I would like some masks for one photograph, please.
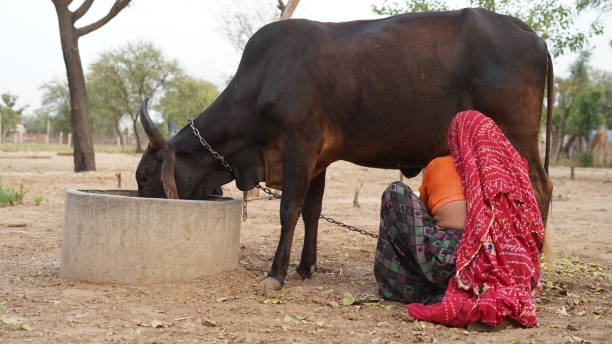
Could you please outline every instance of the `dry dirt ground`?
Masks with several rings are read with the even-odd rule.
[[[58,277],[62,242],[64,192],[76,188],[117,188],[115,173],[122,172],[125,188],[136,188],[133,176],[139,157],[134,155],[97,154],[98,172],[76,174],[72,172],[72,157],[52,154],[50,159],[0,158],[0,179],[3,186],[17,188],[22,184],[27,191],[25,204],[0,209],[0,343],[41,342],[60,343],[118,342],[155,343],[391,343],[548,343],[609,342],[612,334],[612,311],[610,304],[612,253],[612,169],[576,169],[576,179],[570,180],[568,167],[553,167],[552,174],[555,187],[553,210],[554,243],[559,259],[543,273],[545,291],[538,301],[539,327],[530,329],[512,328],[483,333],[413,321],[407,318],[402,304],[390,302],[344,306],[341,300],[349,293],[357,299],[378,292],[372,272],[375,240],[321,221],[319,230],[318,271],[312,280],[288,280],[286,288],[273,295],[263,296],[259,284],[270,264],[279,235],[278,201],[266,200],[250,203],[248,221],[242,225],[240,268],[235,271],[188,282],[141,286],[101,285],[66,280]],[[340,161],[329,168],[324,205],[324,214],[376,232],[379,221],[379,196],[388,183],[398,178],[398,171],[371,170]],[[290,270],[294,269],[301,249],[303,225],[298,224]],[[354,187],[361,178],[364,183],[358,209],[352,205]],[[38,207],[32,199],[41,194],[45,199]],[[224,188],[231,194],[238,195],[232,184]],[[418,186],[420,178],[407,182],[414,187]]]

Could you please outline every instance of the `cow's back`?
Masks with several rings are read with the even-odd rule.
[[[540,104],[546,76],[546,48],[544,43],[520,20],[481,9],[466,9],[457,11],[420,14],[409,14],[376,20],[335,23],[325,23],[297,20],[275,23],[260,30],[247,45],[238,73],[239,79],[236,84],[250,87],[238,87],[237,98],[248,103],[255,102],[257,110],[255,125],[280,127],[306,122],[323,128],[325,139],[322,158],[331,161],[341,159],[376,167],[422,166],[433,157],[447,153],[446,134],[451,117],[461,110],[476,109],[491,116],[513,141],[512,130],[525,115],[510,115],[513,107],[520,112],[525,90],[540,95]],[[371,142],[378,137],[380,144],[363,145],[364,140]],[[538,113],[533,121],[540,123]]]

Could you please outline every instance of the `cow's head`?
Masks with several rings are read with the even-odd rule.
[[[142,103],[140,110],[140,119],[145,132],[149,140],[149,144],[142,157],[136,171],[136,178],[138,186],[138,193],[140,197],[183,199],[205,199],[210,195],[220,195],[220,186],[232,180],[232,175],[226,170],[202,147],[189,128],[184,129],[167,141],[160,131],[153,123],[148,113],[147,100]],[[176,127],[169,126],[171,134],[176,132]]]

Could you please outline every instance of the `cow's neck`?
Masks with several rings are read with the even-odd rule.
[[[219,99],[194,120],[194,124],[206,142],[229,162],[233,170],[233,175],[239,189],[244,190],[250,189],[259,182],[264,180],[265,176],[262,154],[259,148],[254,146],[248,139],[250,134],[244,130],[244,119],[236,118],[237,114],[230,112],[230,106]],[[192,153],[207,159],[212,158],[212,153],[202,145],[188,124],[181,134],[181,141],[188,143],[183,147]]]

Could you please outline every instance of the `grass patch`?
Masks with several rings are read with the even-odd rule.
[[[64,145],[54,144],[47,144],[49,145],[41,144],[32,144],[28,143],[22,144],[2,143],[0,146],[0,151],[7,152],[58,152],[65,153],[72,152],[72,147]]]
[[[42,144],[26,143],[22,144],[2,143],[0,146],[0,151],[7,152],[46,152],[69,153],[73,153],[73,148],[67,145],[51,144]],[[97,153],[116,153],[137,154],[135,148],[130,146],[126,147],[123,147],[115,145],[94,145],[94,151]]]
[[[567,160],[569,159],[553,160],[551,158],[550,166],[555,167],[573,167],[571,166],[582,168],[612,168],[612,165],[600,164],[593,162],[590,156],[584,156],[579,160]]]
[[[17,204],[22,204],[24,200],[25,192],[23,186],[24,185],[20,185],[19,191],[15,190],[12,188],[4,188],[0,183],[0,207],[9,206],[13,206]]]
[[[37,195],[35,196],[34,196],[33,200],[36,206],[38,206],[46,199],[41,195]]]

